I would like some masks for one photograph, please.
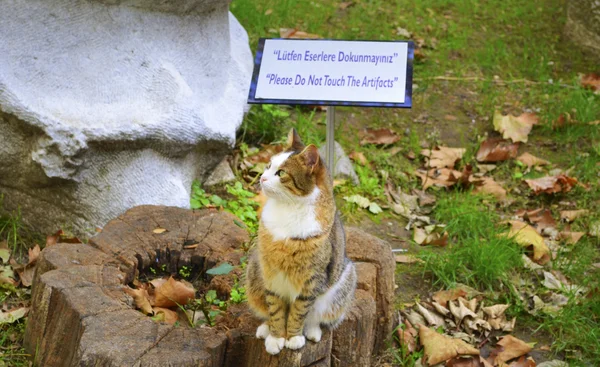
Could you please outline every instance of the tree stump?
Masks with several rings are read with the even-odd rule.
[[[567,35],[577,44],[584,49],[589,51],[600,60],[600,1],[596,0],[569,0],[567,3],[567,20],[565,30]]]
[[[235,216],[214,210],[192,211],[173,207],[139,206],[109,222],[102,232],[85,244],[58,244],[44,249],[38,261],[32,292],[32,308],[25,335],[25,347],[35,358],[35,364],[45,366],[252,366],[268,367],[281,366],[370,366],[373,356],[385,349],[394,321],[392,306],[394,264],[390,247],[387,243],[356,229],[348,228],[348,255],[357,263],[358,285],[354,304],[343,323],[336,330],[324,332],[322,341],[318,343],[309,342],[299,351],[283,350],[277,357],[266,354],[263,341],[255,337],[255,331],[260,322],[250,313],[245,303],[230,305],[223,319],[229,320],[227,326],[201,327],[174,326],[156,322],[134,309],[131,298],[122,290],[150,266],[164,267],[174,274],[183,265],[204,276],[207,285],[222,294],[228,293],[227,283],[222,278],[206,276],[205,271],[223,262],[239,265],[244,252],[241,246],[250,240],[245,230],[234,224]]]

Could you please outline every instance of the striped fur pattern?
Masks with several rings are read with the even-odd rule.
[[[268,353],[277,355],[283,348],[298,349],[304,346],[307,339],[317,342],[321,340],[321,326],[335,327],[342,321],[346,310],[352,304],[356,283],[355,265],[346,257],[344,228],[336,212],[331,180],[314,144],[305,147],[293,129],[288,136],[288,150],[275,156],[261,177],[262,190],[268,198],[262,212],[258,235],[258,244],[250,256],[246,276],[246,287],[249,305],[256,315],[265,321],[257,330],[257,337],[265,339],[265,346]]]

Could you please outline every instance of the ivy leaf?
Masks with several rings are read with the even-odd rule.
[[[230,264],[225,262],[218,266],[213,268],[206,271],[207,274],[214,275],[225,275],[231,272],[234,268],[235,267]]]
[[[199,200],[192,198],[190,201],[190,205],[192,209],[199,209],[203,206],[202,205]]]

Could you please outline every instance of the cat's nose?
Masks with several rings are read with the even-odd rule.
[[[260,180],[261,184],[262,182],[266,182],[267,180],[267,178],[263,176],[261,176]]]

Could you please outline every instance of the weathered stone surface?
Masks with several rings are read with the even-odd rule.
[[[114,0],[35,0],[24,2],[0,0],[0,137],[0,192],[5,194],[4,207],[9,210],[21,208],[26,222],[43,232],[51,233],[66,225],[78,234],[92,235],[95,229],[135,205],[156,204],[189,207],[190,187],[194,179],[203,179],[220,161],[234,143],[236,129],[242,121],[252,69],[252,58],[246,33],[228,9],[228,0],[188,0],[182,1]]]
[[[585,49],[596,55],[600,61],[600,0],[569,0],[567,3],[567,21],[565,30],[568,36],[576,43]]]
[[[85,244],[59,244],[45,249],[41,253],[32,291],[32,308],[25,336],[25,347],[35,356],[37,364],[45,366],[172,366],[176,367],[209,366],[288,367],[370,366],[374,355],[381,350],[377,343],[383,343],[390,334],[387,330],[390,319],[388,289],[393,282],[393,259],[391,273],[386,255],[390,245],[356,229],[348,228],[348,255],[357,261],[358,287],[356,298],[343,323],[335,330],[324,330],[322,341],[318,343],[308,342],[305,347],[297,351],[285,349],[276,357],[265,352],[264,341],[255,337],[256,328],[261,322],[250,313],[245,303],[231,305],[213,328],[199,327],[191,329],[184,325],[177,327],[155,322],[133,309],[132,299],[121,290],[134,279],[137,272],[151,266],[166,265],[167,270],[173,273],[184,263],[200,273],[224,261],[239,265],[242,245],[249,240],[247,233],[233,222],[234,217],[227,213],[211,210],[192,211],[173,207],[141,206],[132,209],[107,224],[102,232]],[[193,249],[184,249],[191,244],[198,245]],[[224,288],[230,284],[220,278]]]
[[[210,174],[206,181],[204,182],[204,186],[210,187],[216,185],[230,182],[235,181],[236,178],[227,159],[223,159],[215,168]]]
[[[335,145],[335,155],[334,159],[335,165],[335,178],[350,179],[354,184],[359,185],[359,179],[353,167],[352,163],[346,154],[344,150],[340,144],[336,140]],[[325,157],[326,155],[326,146],[324,145],[319,148],[319,153],[322,160],[326,161]]]
[[[376,288],[376,306],[378,319],[377,321],[375,342],[374,347],[374,354],[382,352],[386,347],[386,342],[391,336],[396,320],[393,304],[394,294],[394,280],[395,262],[392,254],[390,244],[359,229],[351,227],[346,227],[347,245],[347,256],[352,260],[358,263],[366,263],[374,265],[377,269]],[[364,279],[359,272],[359,279]],[[365,281],[359,281],[359,285]]]

